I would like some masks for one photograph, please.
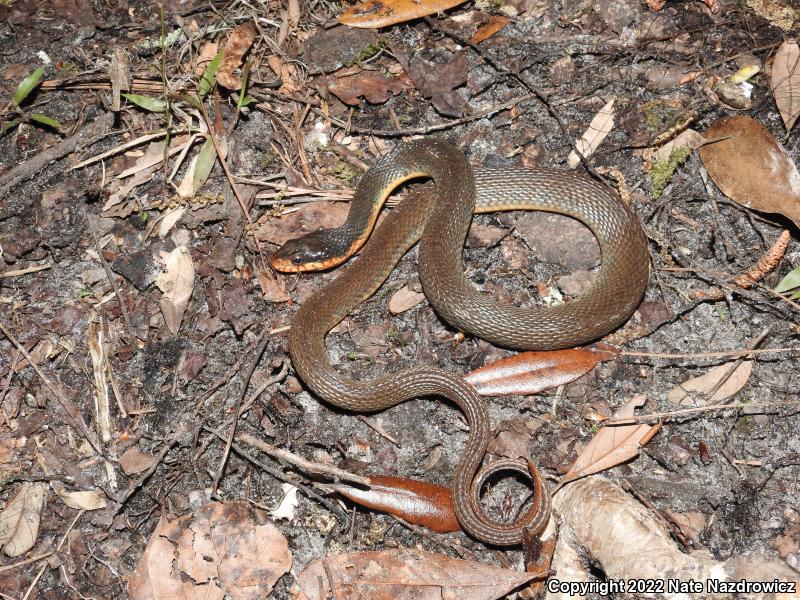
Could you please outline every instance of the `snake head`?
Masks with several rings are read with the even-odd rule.
[[[311,233],[305,236],[288,241],[270,257],[270,262],[273,268],[282,272],[303,272],[324,270],[341,263],[331,254],[330,241],[326,230]]]

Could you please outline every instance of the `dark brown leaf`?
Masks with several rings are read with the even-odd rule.
[[[403,77],[389,77],[379,72],[362,70],[356,74],[330,79],[327,86],[330,91],[346,104],[355,106],[360,103],[360,97],[364,97],[368,102],[375,104],[385,103],[392,95],[397,95],[408,86],[407,78]]]

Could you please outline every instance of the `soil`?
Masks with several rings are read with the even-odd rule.
[[[201,500],[247,499],[273,509],[283,497],[282,479],[311,491],[320,478],[261,454],[270,472],[242,457],[237,441],[216,489],[212,488],[226,448],[210,431],[227,436],[241,397],[273,379],[238,421],[237,429],[313,461],[358,473],[399,475],[447,485],[469,432],[458,409],[434,399],[408,402],[362,420],[318,401],[294,375],[286,348],[286,331],[303,300],[337,276],[337,272],[282,276],[260,285],[264,256],[307,230],[342,222],[359,169],[412,133],[437,134],[461,146],[473,165],[564,166],[572,145],[602,106],[615,97],[616,125],[587,163],[595,170],[613,166],[621,172],[650,243],[651,281],[641,308],[616,337],[625,350],[650,356],[621,356],[560,389],[488,401],[497,452],[523,447],[551,481],[564,474],[598,429],[592,414],[609,416],[635,394],[647,394],[646,414],[677,409],[666,392],[730,358],[702,356],[705,351],[747,349],[764,333],[759,349],[798,347],[800,312],[768,291],[800,263],[797,227],[781,215],[756,213],[728,199],[702,177],[703,163],[694,151],[657,195],[642,157],[685,123],[701,132],[721,116],[746,113],[766,126],[797,161],[800,137],[785,130],[770,91],[767,62],[788,33],[741,1],[721,1],[716,13],[699,1],[669,2],[657,13],[638,0],[579,3],[555,0],[467,3],[442,14],[370,32],[334,26],[341,7],[317,0],[302,4],[299,21],[280,34],[286,9],[274,4],[180,2],[162,14],[155,2],[13,1],[0,6],[0,120],[11,125],[0,137],[0,322],[7,332],[0,340],[0,506],[6,506],[27,481],[49,483],[36,542],[24,556],[0,559],[2,597],[27,598],[127,597],[126,577],[134,571],[159,518],[187,514]],[[626,482],[665,515],[692,516],[687,537],[719,559],[752,552],[778,556],[800,569],[800,421],[798,414],[797,350],[755,355],[752,375],[731,403],[783,401],[782,405],[701,412],[670,418],[637,458],[606,473]],[[138,165],[147,143],[120,152],[121,144],[186,121],[125,102],[106,132],[11,183],[3,179],[111,110],[108,68],[115,49],[127,55],[135,79],[151,86],[136,94],[158,97],[163,80],[178,94],[196,89],[203,44],[224,41],[236,24],[257,24],[249,104],[237,111],[235,94],[219,88],[204,99],[209,119],[229,127],[227,160],[260,238],[258,248],[219,161],[193,198],[175,196],[188,165],[155,169],[112,208],[105,208],[121,171]],[[534,306],[555,287],[567,296],[580,294],[596,272],[599,254],[589,231],[573,220],[511,213],[477,216],[463,256],[466,270],[475,285],[502,302]],[[425,362],[462,374],[512,353],[450,328],[424,301],[395,316],[387,308],[393,293],[406,286],[420,292],[413,248],[374,297],[360,306],[326,340],[333,363],[358,380]],[[411,547],[522,569],[522,552],[490,548],[462,534],[421,533],[384,514],[302,494],[293,519],[276,521],[293,554],[292,571],[278,581],[271,597],[289,598],[297,576],[310,561],[336,552]],[[176,334],[171,332],[162,313],[161,255],[186,246],[195,265],[194,288]],[[110,438],[98,442],[111,463],[100,460],[84,438],[98,439],[95,370],[90,350],[100,330],[115,388],[110,391]],[[748,108],[734,109],[709,92],[714,83],[750,63],[760,66]],[[785,228],[793,237],[779,266],[749,291],[725,284],[764,255]],[[70,490],[102,490],[107,506],[82,513],[65,505],[50,482],[61,482]],[[496,515],[525,495],[523,487],[504,480],[487,495],[486,508]],[[11,101],[20,80],[41,65],[45,81],[17,108]],[[475,47],[463,42],[492,16],[511,16],[509,24]],[[116,461],[132,448],[157,459],[152,472],[125,469]],[[170,208],[183,206],[183,217],[162,237],[154,225]],[[161,31],[189,33],[162,53],[157,44]],[[42,113],[62,124],[59,131],[31,120],[32,113]],[[16,349],[24,346],[60,398]],[[193,127],[204,126],[198,110],[182,104]],[[697,294],[722,285],[725,298],[715,301]],[[355,105],[342,102],[342,85],[355,94]],[[76,169],[77,163],[105,152],[108,157]],[[49,560],[4,567],[51,552]],[[368,73],[368,83],[347,80]]]

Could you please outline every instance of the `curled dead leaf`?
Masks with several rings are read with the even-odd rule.
[[[580,454],[562,481],[560,485],[573,481],[582,477],[603,471],[628,461],[638,455],[640,448],[652,439],[659,429],[661,425],[649,425],[632,422],[631,424],[603,426]],[[632,398],[621,407],[614,415],[614,419],[622,419],[633,416],[635,409],[643,405],[647,396],[639,395]]]
[[[393,95],[397,95],[410,85],[406,76],[390,77],[376,71],[361,70],[355,74],[328,79],[327,87],[330,91],[346,104],[353,106],[360,104],[360,97],[364,97],[369,102],[375,104],[381,104],[387,101]]]
[[[740,205],[764,212],[783,214],[800,228],[800,173],[792,159],[777,139],[759,122],[747,116],[732,116],[717,120],[703,135],[706,140],[718,140],[700,147],[700,156],[709,174],[721,191]]]
[[[784,122],[787,131],[791,130],[800,115],[800,47],[796,39],[790,39],[783,42],[776,52],[772,66],[771,83],[774,98],[780,114]]]
[[[194,265],[188,250],[183,247],[178,247],[169,253],[161,252],[161,256],[164,266],[163,270],[156,279],[156,284],[163,293],[160,303],[162,313],[168,328],[173,335],[177,334],[182,317],[186,309],[194,287]]]
[[[370,476],[371,484],[368,488],[341,484],[332,486],[335,491],[359,505],[395,515],[410,523],[420,525],[437,532],[444,533],[461,530],[454,511],[452,493],[449,488],[425,482],[404,478],[388,476]]]
[[[682,406],[695,406],[694,398],[690,397],[690,393],[693,392],[706,395],[716,388],[723,378],[728,377],[712,396],[700,404],[710,403],[715,404],[723,402],[735,394],[745,386],[750,377],[753,367],[753,361],[746,360],[733,370],[732,374],[728,375],[737,361],[731,362],[716,366],[703,375],[689,379],[675,387],[667,393],[667,399],[672,402],[678,403]]]
[[[240,66],[245,53],[247,52],[254,42],[257,32],[255,25],[251,22],[247,21],[234,29],[227,41],[224,50],[223,58],[217,71],[216,78],[219,84],[228,89],[233,90],[237,90],[241,89],[242,83],[241,78],[233,73]]]

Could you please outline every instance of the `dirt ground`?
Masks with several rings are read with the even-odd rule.
[[[291,598],[297,575],[314,559],[344,551],[417,547],[499,566],[521,568],[521,551],[490,549],[462,534],[421,533],[386,515],[343,503],[312,486],[322,479],[238,442],[228,457],[224,444],[242,395],[260,391],[236,429],[315,462],[363,474],[391,474],[448,485],[469,431],[456,408],[432,399],[409,402],[363,420],[319,402],[294,375],[286,348],[286,331],[303,300],[338,275],[334,272],[263,279],[263,257],[307,230],[342,222],[357,175],[381,154],[412,134],[439,135],[461,146],[473,165],[564,166],[570,147],[609,99],[615,98],[616,123],[588,164],[619,169],[648,237],[652,261],[649,289],[635,317],[613,338],[625,350],[651,356],[621,356],[558,390],[489,400],[496,455],[523,448],[553,481],[566,472],[599,427],[592,415],[609,415],[635,394],[647,394],[645,413],[678,409],[666,396],[674,386],[729,360],[699,353],[758,348],[798,348],[800,312],[768,291],[800,263],[797,227],[787,218],[742,208],[705,182],[697,151],[679,165],[659,196],[642,164],[647,152],[687,126],[701,132],[722,115],[747,114],[767,126],[796,161],[800,144],[796,131],[787,136],[770,90],[767,61],[788,34],[778,2],[701,1],[670,1],[657,13],[639,0],[600,1],[518,0],[467,3],[441,14],[373,32],[334,26],[342,7],[325,1],[301,2],[298,22],[291,19],[294,2],[173,3],[162,13],[155,2],[12,1],[0,4],[0,122],[10,125],[0,138],[0,409],[0,507],[6,507],[27,483],[45,483],[37,539],[23,555],[0,559],[0,598],[128,598],[127,584],[160,517],[182,516],[207,500],[248,499],[271,510],[281,502],[285,480],[302,489],[294,515],[275,522],[294,556],[291,571],[277,581],[271,597]],[[606,473],[649,501],[681,530],[691,549],[703,548],[719,559],[762,552],[800,569],[800,435],[797,352],[755,354],[752,375],[730,401],[785,404],[703,412],[670,418],[636,459]],[[476,216],[464,253],[465,269],[476,286],[501,301],[531,307],[556,288],[565,296],[579,295],[591,281],[601,257],[589,230],[568,218],[509,213]],[[378,292],[328,337],[329,354],[339,369],[359,379],[426,361],[461,374],[511,353],[447,326],[423,300],[396,316],[387,308],[397,289],[421,291],[412,249]],[[218,161],[202,188],[182,198],[177,192],[190,161],[144,168],[142,156],[164,157],[163,136],[120,150],[121,145],[168,127],[205,127],[201,112],[179,98],[196,90],[209,47],[248,20],[257,26],[246,106],[237,109],[237,94],[218,87],[204,98],[209,121],[228,134],[227,164],[249,209],[249,225]],[[176,333],[172,333],[162,312],[161,255],[186,246],[194,264],[194,287]],[[178,111],[154,112],[125,99],[115,113],[108,68],[115,53],[128,59],[136,94],[163,99],[165,81]],[[752,63],[760,67],[746,108],[731,108],[710,91],[715,82]],[[781,262],[748,291],[728,284],[765,254],[785,228],[793,235]],[[36,158],[107,115],[96,134],[50,160]],[[104,507],[82,511],[65,503],[60,491],[100,491]],[[44,80],[18,108],[11,101],[19,82],[41,65]],[[496,513],[525,491],[504,483],[494,488],[486,505]],[[463,43],[493,17],[509,17],[508,24],[479,45]],[[104,386],[111,404],[107,440],[98,429],[98,386]],[[179,208],[179,221],[160,237],[158,227]],[[33,112],[58,120],[60,132],[31,118]],[[160,32],[174,33],[175,43],[160,52]],[[112,460],[100,460],[87,437]],[[73,167],[106,151],[104,159]],[[17,349],[28,351],[38,372]],[[725,290],[717,301],[709,289]]]

